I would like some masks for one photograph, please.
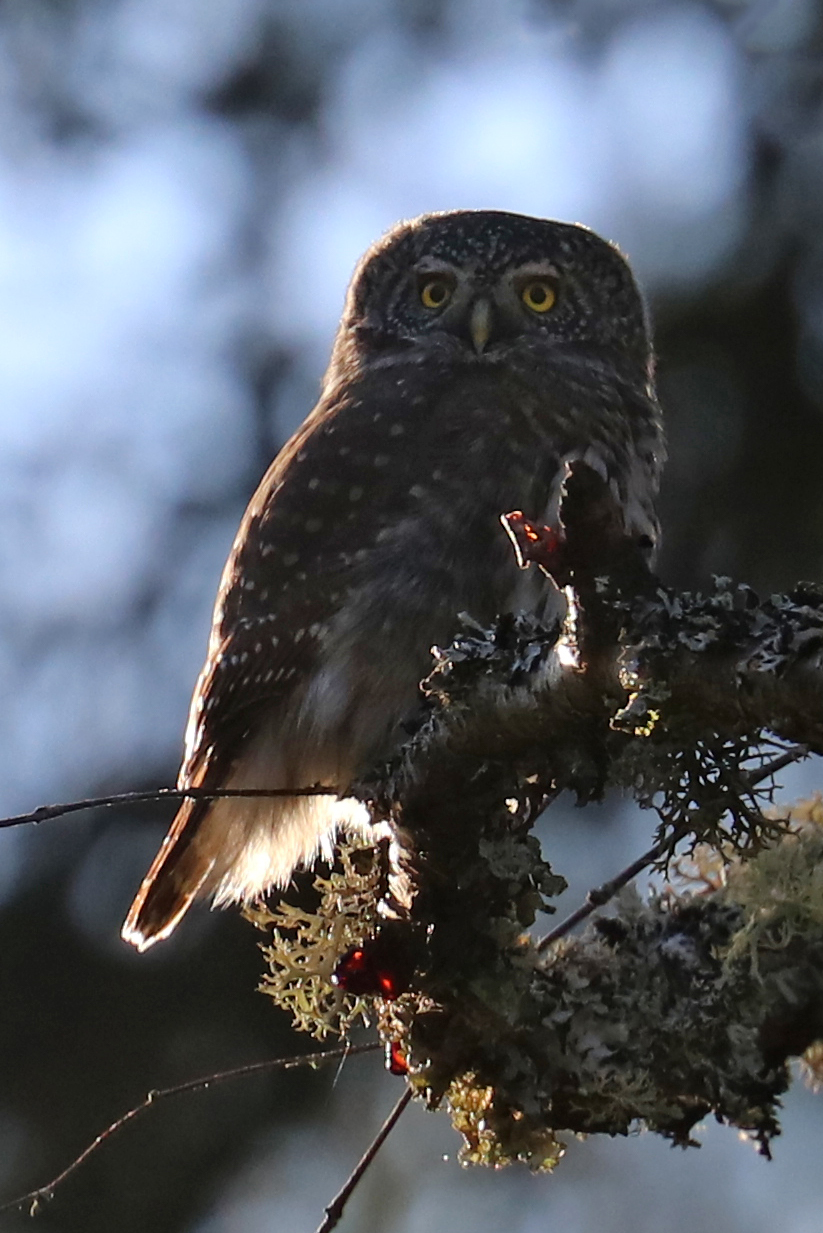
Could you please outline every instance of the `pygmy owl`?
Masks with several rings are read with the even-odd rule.
[[[583,227],[500,212],[457,211],[401,222],[366,253],[352,279],[319,402],[274,461],[247,509],[222,576],[206,661],[192,699],[179,787],[272,789],[329,785],[341,796],[186,800],[137,894],[122,935],[142,950],[170,933],[195,898],[211,896],[216,904],[247,900],[288,883],[297,865],[310,863],[340,825],[352,824],[364,807],[344,794],[352,783],[398,744],[430,665],[430,646],[448,642],[462,610],[482,621],[539,602],[533,587],[551,585],[519,569],[499,516],[516,508],[533,521],[552,522],[567,461],[583,459],[607,480],[623,511],[627,531],[651,552],[658,536],[654,505],[663,450],[645,311],[629,266],[616,248]]]

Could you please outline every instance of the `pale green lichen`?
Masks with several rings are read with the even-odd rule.
[[[802,830],[786,835],[779,844],[760,853],[755,861],[730,866],[728,871],[726,897],[742,907],[746,922],[735,935],[726,953],[726,963],[732,963],[744,956],[755,966],[765,946],[771,951],[787,949],[797,940],[819,935],[823,929],[823,827],[806,825]]]
[[[270,944],[260,946],[269,968],[258,987],[292,1016],[294,1027],[322,1041],[331,1033],[345,1035],[358,1020],[368,1023],[371,1009],[366,999],[348,994],[333,983],[332,976],[342,956],[374,934],[382,882],[376,848],[347,842],[337,846],[337,867],[315,876],[313,888],[319,900],[313,912],[281,900],[273,909],[260,903],[246,909],[246,915],[257,927],[271,934]]]
[[[452,1082],[446,1094],[446,1103],[454,1127],[465,1140],[459,1157],[462,1164],[501,1168],[515,1162],[525,1163],[535,1172],[550,1172],[563,1157],[566,1147],[545,1125],[536,1125],[521,1110],[509,1110],[502,1125],[495,1104],[494,1087],[478,1085],[475,1074],[469,1073]]]

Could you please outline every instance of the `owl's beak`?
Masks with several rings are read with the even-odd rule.
[[[473,304],[470,317],[469,326],[471,338],[476,352],[480,354],[486,346],[492,331],[492,306],[486,298],[480,298]]]

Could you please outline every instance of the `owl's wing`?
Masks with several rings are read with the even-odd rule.
[[[359,418],[346,422],[347,405],[337,405],[322,413],[320,407],[274,461],[247,508],[224,570],[216,602],[208,655],[193,694],[179,784],[221,783],[238,752],[274,709],[293,695],[300,682],[309,679],[328,625],[345,602],[346,592],[358,584],[359,564],[379,530],[372,513],[389,481],[376,481],[367,427]]]
[[[380,523],[373,510],[387,507],[386,492],[402,480],[403,460],[389,470],[386,436],[392,425],[381,424],[380,410],[358,415],[360,405],[340,402],[325,407],[321,404],[272,464],[246,511],[221,579],[207,658],[192,698],[179,786],[216,789],[224,785],[251,738],[293,697],[302,682],[310,680],[328,625],[344,603],[347,591],[359,583],[361,558],[379,533]],[[128,914],[122,936],[142,948],[168,935],[206,882],[210,869],[192,841],[212,807],[209,801],[190,799],[183,802]],[[312,784],[271,785],[307,788]]]

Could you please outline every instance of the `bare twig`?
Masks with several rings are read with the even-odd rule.
[[[150,1091],[142,1102],[118,1118],[101,1133],[62,1171],[48,1183],[0,1206],[0,1214],[30,1204],[30,1214],[35,1216],[43,1202],[51,1199],[56,1189],[78,1169],[101,1146],[130,1122],[135,1120],[164,1099],[189,1092],[208,1089],[212,1085],[229,1080],[266,1072],[318,1066],[354,1055],[375,1051],[381,1047],[377,1042],[359,1045],[350,1045],[314,1053],[254,1063],[219,1072],[162,1089]]]
[[[809,749],[801,744],[789,749],[756,772],[748,776],[749,785],[753,786],[765,779],[777,773],[791,764],[809,756]]]
[[[37,823],[84,810],[126,804],[167,800],[199,799],[210,800],[228,797],[243,797],[247,798],[293,796],[339,795],[340,788],[316,785],[311,787],[256,789],[162,788],[150,790],[129,792],[94,798],[89,798],[69,803],[39,807],[31,812],[0,819],[0,829]]]
[[[407,1088],[396,1104],[370,1145],[341,1189],[325,1210],[325,1217],[315,1233],[330,1233],[337,1225],[343,1214],[346,1203],[371,1164],[380,1148],[394,1127],[412,1098],[412,1088]]]
[[[596,909],[605,905],[630,881],[648,867],[664,857],[673,850],[682,835],[676,832],[659,841],[609,881],[596,888],[589,890],[583,903],[538,942],[537,950],[542,953],[552,944],[568,934],[578,924],[589,917]],[[746,777],[745,787],[753,787],[793,763],[808,755],[809,751],[805,746],[794,746]]]
[[[676,843],[677,839],[669,836],[649,849],[612,879],[599,887],[590,889],[583,903],[540,940],[537,946],[538,952],[544,952],[551,944],[565,936],[578,924],[612,899],[620,889],[646,868],[660,858]]]

